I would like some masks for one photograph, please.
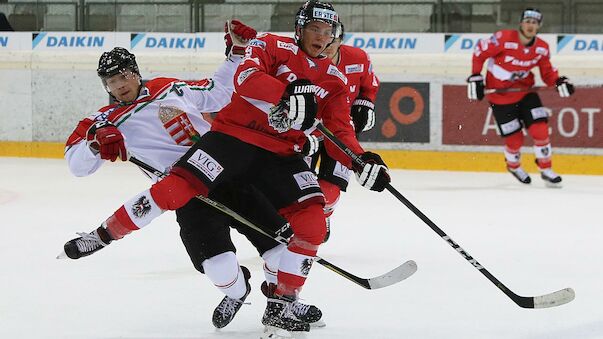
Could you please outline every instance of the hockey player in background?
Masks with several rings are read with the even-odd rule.
[[[531,179],[528,173],[520,165],[520,149],[523,144],[523,128],[533,138],[537,166],[546,185],[560,188],[562,178],[552,170],[552,150],[548,127],[548,115],[537,93],[528,90],[536,83],[531,69],[537,66],[543,81],[549,86],[556,86],[560,97],[568,97],[574,93],[574,87],[565,76],[559,76],[557,69],[553,68],[550,62],[550,52],[548,44],[536,36],[543,22],[543,15],[538,9],[527,8],[522,13],[518,30],[502,30],[497,32],[488,40],[483,40],[476,46],[472,61],[472,74],[468,79],[468,98],[472,100],[483,100],[485,87],[499,91],[486,95],[497,123],[500,134],[504,139],[505,145],[504,152],[507,170],[522,183],[529,184]],[[488,59],[485,83],[481,73],[483,64]],[[507,89],[525,89],[525,91],[503,91]]]
[[[269,298],[262,320],[270,336],[280,329],[291,331],[309,331],[310,325],[294,313],[298,294],[305,282],[318,249],[326,233],[326,225],[323,211],[324,197],[316,178],[304,161],[301,153],[307,140],[306,133],[312,133],[317,118],[366,162],[364,166],[355,168],[361,185],[371,190],[382,191],[390,180],[387,167],[377,154],[364,151],[357,141],[347,109],[349,102],[349,92],[345,84],[348,80],[322,53],[337,35],[338,17],[331,4],[309,0],[298,11],[295,21],[295,39],[266,33],[250,42],[243,62],[236,71],[234,79],[235,90],[231,103],[220,111],[213,122],[210,130],[173,166],[169,175],[129,201],[110,218],[119,230],[144,226],[164,211],[178,209],[198,194],[207,196],[221,184],[237,179],[246,181],[258,188],[289,222],[294,233],[280,259],[276,285]],[[326,143],[328,153],[348,168],[352,167],[351,159],[332,144]],[[129,212],[140,201],[148,201],[145,216],[119,212],[124,209]]]
[[[107,92],[115,99],[116,103],[102,108],[96,113],[82,120],[67,141],[65,155],[70,169],[75,176],[91,175],[107,160],[127,160],[128,153],[165,172],[211,127],[200,112],[216,112],[229,103],[233,90],[233,75],[243,56],[246,43],[256,35],[255,29],[233,20],[225,36],[227,58],[211,79],[195,81],[182,81],[171,78],[154,78],[142,85],[140,73],[134,55],[123,48],[116,48],[101,55],[97,72]],[[215,310],[212,319],[217,328],[225,327],[233,318],[250,292],[249,270],[238,263],[229,232],[230,224],[251,241],[265,261],[264,269],[267,282],[275,284],[279,258],[285,246],[252,230],[197,199],[193,199],[176,211],[182,241],[196,269],[205,275],[226,295]],[[103,248],[112,242],[139,228],[136,224],[115,222],[119,215],[135,215],[142,218],[151,208],[152,201],[141,198],[127,210],[121,208],[116,215],[91,233],[79,233],[81,237],[69,241],[65,246],[65,254],[73,260],[89,255]],[[214,191],[212,198],[225,204],[254,222],[276,231],[286,223],[255,189],[244,184],[236,185],[236,193],[227,183]],[[311,323],[320,320],[321,311],[314,306],[299,303],[295,309],[298,316]]]
[[[379,81],[373,70],[372,64],[367,53],[359,48],[342,44],[344,36],[344,26],[340,21],[340,29],[337,36],[323,53],[327,56],[347,78],[347,85],[349,89],[351,106],[347,109],[352,119],[357,137],[360,133],[372,129],[375,124],[375,116],[374,105],[379,87]],[[333,213],[342,191],[346,191],[351,171],[345,166],[328,155],[322,142],[320,142],[319,151],[311,156],[311,168],[316,170],[319,159],[318,173],[319,183],[326,200],[324,211],[327,225],[326,243],[330,235],[331,228],[330,217]]]

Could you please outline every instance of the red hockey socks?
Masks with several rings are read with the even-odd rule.
[[[540,170],[551,168],[552,164],[552,149],[550,141],[548,127],[547,123],[541,121],[531,125],[528,130],[528,132],[534,141],[534,151],[536,159],[536,162]]]
[[[338,203],[341,192],[340,187],[337,185],[322,179],[320,179],[319,182],[320,187],[325,197],[326,203],[324,209],[324,213],[325,217],[329,217],[333,214],[335,207]]]
[[[504,154],[506,163],[508,168],[512,169],[516,169],[520,167],[520,159],[521,155],[520,153],[520,149],[523,144],[523,140],[524,138],[521,130],[520,130],[504,138],[505,144]]]
[[[299,292],[304,284],[313,262],[319,246],[322,242],[326,233],[326,227],[325,218],[323,212],[322,204],[315,203],[288,214],[284,215],[290,223],[294,233],[287,248],[282,253],[279,264],[277,288],[275,294],[283,296],[296,296]]]

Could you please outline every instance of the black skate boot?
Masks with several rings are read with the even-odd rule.
[[[250,275],[249,271],[245,266],[241,266],[247,289],[243,297],[239,299],[235,299],[225,296],[220,303],[215,309],[213,313],[212,319],[213,325],[217,328],[222,328],[228,325],[234,318],[236,314],[239,310],[243,304],[246,298],[249,294],[251,290],[251,287],[249,283]]]
[[[531,183],[531,179],[528,173],[520,167],[514,168],[507,167],[507,170],[519,181],[524,184],[529,184]]]
[[[322,316],[321,310],[317,306],[305,304],[296,299],[292,303],[291,310],[296,317],[300,320],[304,322],[309,323],[311,327],[323,327],[327,325],[321,320]],[[262,293],[268,298],[274,298],[274,292],[276,288],[276,284],[268,284],[265,280],[261,286]]]
[[[541,177],[544,181],[546,186],[548,187],[557,188],[561,188],[562,186],[561,181],[562,183],[562,178],[550,168],[546,168],[548,169],[541,170]]]
[[[290,332],[309,332],[311,326],[306,322],[302,321],[298,318],[297,318],[293,312],[293,306],[295,299],[294,297],[278,296],[267,298],[267,306],[261,322],[266,326],[265,332],[283,330]],[[278,337],[279,335],[275,333],[274,337]]]
[[[113,240],[105,228],[100,227],[89,233],[77,233],[80,237],[68,241],[64,246],[64,253],[60,254],[57,258],[61,258],[68,257],[72,259],[78,259],[92,254],[107,246]]]

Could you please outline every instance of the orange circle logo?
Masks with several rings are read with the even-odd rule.
[[[394,92],[391,97],[389,103],[390,112],[392,117],[399,123],[405,125],[409,125],[415,122],[421,118],[423,112],[424,106],[424,101],[421,95],[418,91],[413,88],[409,87],[401,87]],[[405,98],[409,98],[413,101],[414,105],[414,110],[407,114],[400,111],[399,106],[400,101]]]

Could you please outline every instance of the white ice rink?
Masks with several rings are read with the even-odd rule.
[[[365,290],[316,264],[301,295],[322,309],[327,327],[310,331],[306,338],[373,338],[452,339],[492,338],[551,339],[603,338],[603,176],[565,176],[563,189],[547,189],[535,173],[531,187],[518,184],[509,174],[412,171],[393,171],[393,185],[516,294],[528,296],[540,295],[571,286],[577,293],[574,302],[552,309],[520,309],[391,194],[368,192],[353,182],[334,215],[331,240],[318,252],[322,257],[362,277],[376,276],[412,258],[420,269],[406,281],[380,290]],[[95,175],[85,178],[72,178],[63,160],[0,158],[0,338],[258,338],[263,327],[260,323],[266,300],[258,289],[263,277],[258,256],[247,242],[235,234],[241,263],[251,269],[253,291],[232,324],[217,332],[211,324],[211,312],[223,296],[205,278],[194,270],[182,245],[173,213],[167,213],[148,227],[114,243],[93,256],[74,261],[54,259],[66,241],[74,237],[76,231],[92,231],[124,201],[150,184],[132,164],[107,164]]]

